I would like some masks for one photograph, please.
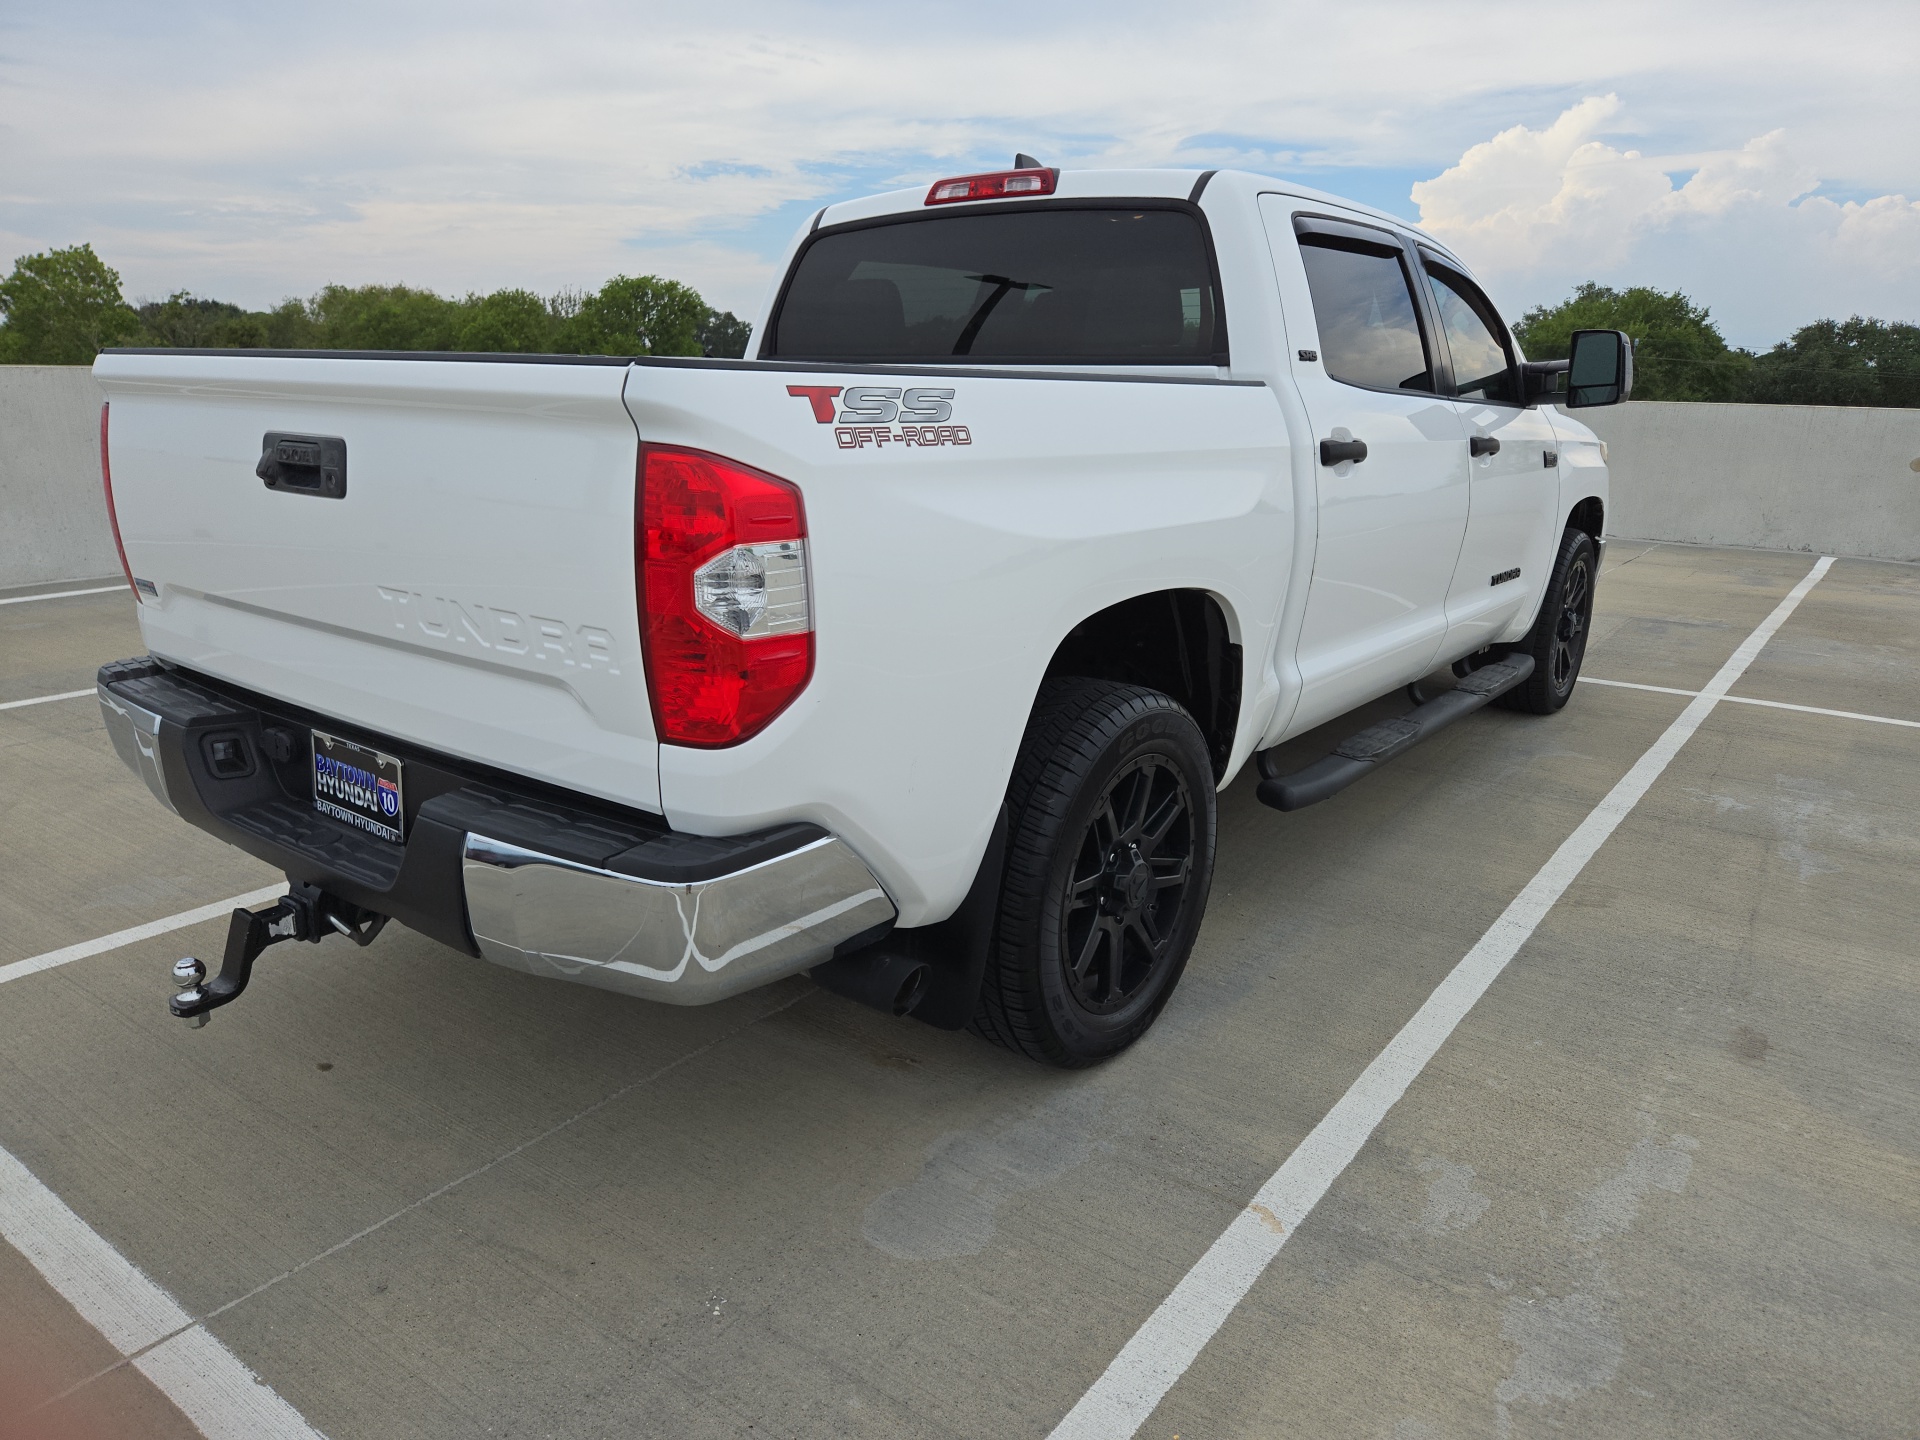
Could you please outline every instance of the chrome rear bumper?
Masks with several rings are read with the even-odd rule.
[[[314,810],[307,716],[279,717],[270,704],[222,692],[211,682],[143,658],[102,667],[97,691],[114,749],[160,802],[183,819],[278,866],[292,878],[503,966],[676,1004],[706,1004],[820,964],[850,942],[883,933],[897,912],[873,874],[844,841],[811,824],[788,822],[743,835],[715,839],[666,830],[648,816],[628,819],[453,773],[436,756],[381,737],[369,737],[405,760],[411,782],[430,797],[410,807],[404,845],[367,835]],[[234,739],[249,762],[241,774],[222,776],[209,770],[204,741]],[[278,762],[265,749],[269,728],[279,734]]]
[[[105,681],[98,681],[97,691],[103,722],[116,751],[125,764],[145,782],[150,791],[169,811],[180,813],[169,791],[159,747],[162,716],[112,691]]]
[[[676,1004],[704,1004],[768,983],[829,959],[841,943],[891,922],[897,912],[872,874],[845,843],[831,834],[761,863],[699,882],[671,883],[600,869],[469,832],[464,847],[462,874],[471,931],[483,957],[500,965]]]

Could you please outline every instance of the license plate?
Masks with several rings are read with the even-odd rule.
[[[404,809],[402,789],[402,762],[380,752],[316,730],[311,731],[314,780],[314,805],[320,812],[393,842],[403,841]]]

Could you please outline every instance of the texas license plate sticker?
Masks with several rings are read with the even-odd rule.
[[[402,762],[379,752],[313,729],[314,806],[323,813],[395,843],[403,840]]]

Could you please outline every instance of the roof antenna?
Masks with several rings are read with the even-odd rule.
[[[1034,169],[1043,168],[1037,159],[1023,152],[1017,152],[1014,158],[1014,168],[1019,169]]]

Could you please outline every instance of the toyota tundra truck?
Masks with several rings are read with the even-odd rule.
[[[286,898],[233,914],[217,975],[182,959],[171,1013],[196,1023],[243,992],[261,951],[280,940],[369,939],[390,919],[481,960],[661,1002],[702,1005],[804,971],[830,989],[1063,1066],[1091,1065],[1138,1040],[1167,1003],[1197,937],[1214,863],[1217,793],[1254,761],[1259,799],[1284,812],[1325,799],[1483,703],[1551,715],[1571,696],[1585,648],[1608,500],[1604,445],[1565,411],[1627,397],[1632,349],[1618,331],[1579,332],[1569,360],[1528,362],[1461,257],[1395,217],[1280,180],[1221,170],[1061,170],[1019,165],[825,207],[794,237],[745,359],[116,349],[97,359],[107,502],[148,654],[102,667],[97,692],[112,742],[163,806],[287,873]],[[1356,730],[1307,767],[1282,774],[1272,748],[1404,688],[1412,708]],[[1451,664],[1457,685],[1416,684]]]

